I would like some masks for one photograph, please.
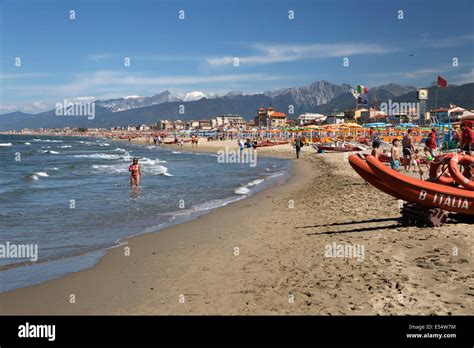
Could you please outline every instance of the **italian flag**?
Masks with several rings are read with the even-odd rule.
[[[357,88],[357,93],[359,94],[363,94],[361,93],[367,94],[368,92],[368,88],[366,86],[360,85],[358,83]]]

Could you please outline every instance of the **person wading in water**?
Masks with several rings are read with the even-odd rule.
[[[138,189],[141,175],[141,169],[139,164],[138,163],[138,158],[134,158],[132,163],[129,167],[129,172],[131,173],[130,180],[130,187],[133,187],[134,183],[137,189]]]

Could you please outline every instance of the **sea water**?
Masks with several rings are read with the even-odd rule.
[[[206,154],[181,151],[178,147],[170,148],[132,144],[95,138],[39,136],[31,135],[0,135],[0,292],[33,285],[73,272],[94,266],[107,249],[120,245],[128,237],[158,230],[171,225],[193,219],[216,208],[244,198],[267,187],[283,183],[289,176],[290,162],[282,159],[258,157],[257,166],[241,163],[218,163],[217,154]],[[11,253],[1,255],[1,249],[7,244],[22,247],[37,246],[37,259],[13,257]],[[133,157],[139,157],[143,176],[138,190],[130,189],[128,168]]]

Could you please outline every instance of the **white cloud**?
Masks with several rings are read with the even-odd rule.
[[[71,98],[98,90],[105,90],[103,91],[125,89],[130,90],[142,88],[152,91],[170,86],[203,85],[215,83],[225,83],[256,81],[270,81],[288,78],[286,76],[270,75],[261,73],[241,74],[205,75],[195,76],[197,75],[169,76],[153,76],[135,73],[136,74],[120,71],[97,71],[92,73],[83,73],[74,75],[72,81],[65,84],[32,84],[24,85],[6,86],[4,90],[25,94],[36,93],[40,90],[43,95],[49,95],[62,98],[67,97]]]
[[[4,94],[12,95],[25,100],[36,98],[39,90],[44,99],[44,105],[36,104],[26,102],[21,105],[4,105],[0,107],[5,112],[17,110],[28,112],[40,112],[48,109],[45,105],[54,106],[56,102],[61,102],[65,99],[73,101],[90,101],[96,99],[102,100],[130,95],[130,91],[136,91],[143,95],[151,95],[159,91],[170,88],[189,91],[194,85],[205,89],[206,85],[216,89],[225,86],[253,81],[273,81],[291,78],[287,76],[269,75],[261,73],[208,75],[192,76],[185,75],[181,76],[153,76],[125,71],[98,71],[90,73],[73,74],[70,82],[61,84],[30,83],[5,85]],[[86,96],[92,92],[96,97]]]
[[[52,109],[53,105],[40,101],[35,101],[35,102],[20,104],[22,105],[12,104],[6,104],[0,105],[0,113],[7,113],[17,111],[21,111],[27,113],[38,113],[46,111]]]
[[[87,60],[96,62],[98,61],[107,60],[111,59],[115,57],[113,54],[105,53],[99,53],[97,54],[90,54],[87,56]]]
[[[425,37],[424,41],[424,45],[428,47],[437,48],[446,48],[460,46],[467,44],[472,44],[472,41],[474,41],[474,34],[467,34],[465,35],[461,35],[453,37],[442,38],[436,37],[438,38],[427,38]]]
[[[474,69],[471,69],[470,71],[463,74],[456,75],[454,80],[453,83],[456,84],[460,85],[474,82]]]
[[[5,82],[7,82],[13,80],[18,80],[32,78],[43,77],[47,77],[51,75],[47,73],[25,73],[19,68],[17,73],[1,74],[0,75],[0,81]]]
[[[255,55],[237,56],[224,56],[207,58],[208,65],[215,66],[232,65],[236,57],[239,58],[240,64],[245,65],[254,65],[278,63],[310,59],[338,57],[348,57],[356,55],[381,54],[385,54],[396,51],[395,49],[376,44],[364,43],[321,43],[317,44],[288,45],[276,44],[255,44],[251,47],[259,52]]]

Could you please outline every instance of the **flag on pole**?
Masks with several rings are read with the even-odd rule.
[[[360,94],[367,94],[368,92],[368,88],[366,86],[360,85],[358,83],[357,88],[357,93]]]
[[[447,80],[442,77],[438,75],[437,80],[437,85],[440,87],[447,87],[448,83],[447,84]]]
[[[368,101],[366,97],[362,96],[358,96],[357,101],[358,105],[365,105],[367,108],[368,102]]]
[[[352,89],[351,88],[351,92],[355,99],[357,99],[359,95],[356,90]]]

